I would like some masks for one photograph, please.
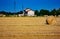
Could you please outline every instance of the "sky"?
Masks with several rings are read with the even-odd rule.
[[[37,10],[44,9],[51,10],[55,8],[56,9],[60,8],[60,0],[15,0],[16,1],[15,10],[14,7],[14,0],[4,0],[0,0],[0,11],[4,11],[13,12],[17,11],[15,12],[20,11],[24,9],[27,8],[32,8],[30,9]],[[23,5],[23,9],[22,9],[22,5]]]

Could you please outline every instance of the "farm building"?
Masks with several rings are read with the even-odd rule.
[[[16,14],[20,17],[25,15],[24,14],[23,11],[21,11]]]
[[[18,14],[19,18],[21,16],[24,16],[24,14]]]
[[[2,12],[0,12],[0,17],[5,17],[6,15]]]
[[[32,10],[28,8],[23,11],[25,12],[24,15],[27,16],[34,16],[34,13],[36,13]]]
[[[5,17],[6,15],[4,13],[0,12],[0,17]]]

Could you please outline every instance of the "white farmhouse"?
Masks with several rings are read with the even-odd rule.
[[[25,9],[26,15],[29,16],[34,16],[35,12],[33,10],[29,9]]]

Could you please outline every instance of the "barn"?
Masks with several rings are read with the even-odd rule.
[[[27,8],[26,10],[25,8],[25,15],[28,16],[34,16],[35,12],[31,9]]]

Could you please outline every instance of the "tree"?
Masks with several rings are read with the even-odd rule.
[[[39,11],[37,10],[35,10],[35,15],[39,16]]]
[[[49,10],[47,10],[41,9],[40,11],[40,15],[49,15]]]
[[[57,11],[56,16],[60,15],[60,7]]]
[[[54,16],[55,16],[57,12],[56,13],[56,9],[54,9],[49,13]]]
[[[18,14],[23,14],[23,11],[19,11],[19,12],[16,13]]]
[[[0,11],[0,14],[6,14],[8,12],[2,11]]]

